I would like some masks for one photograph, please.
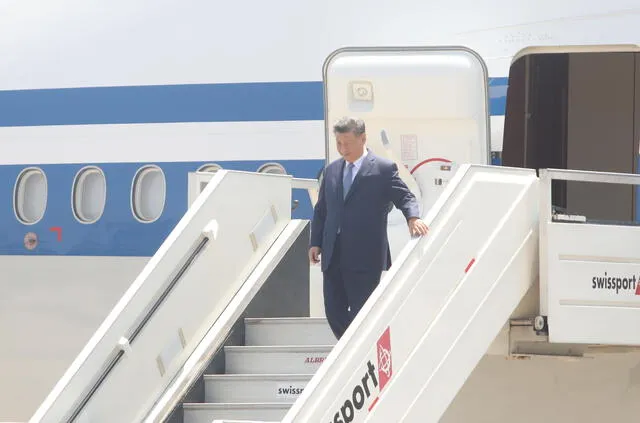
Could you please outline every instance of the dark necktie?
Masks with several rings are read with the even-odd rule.
[[[353,163],[349,163],[345,172],[343,179],[343,199],[346,198],[353,181],[353,170],[355,166]]]

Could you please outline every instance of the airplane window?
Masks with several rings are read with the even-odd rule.
[[[223,168],[219,165],[214,163],[215,164],[208,164],[201,166],[198,170],[198,172],[205,172],[214,173]]]
[[[93,167],[89,167],[80,170],[75,178],[73,189],[73,211],[76,218],[83,223],[93,223],[100,219],[103,213],[106,201],[106,180],[104,174],[99,168]]]
[[[286,174],[286,172],[283,166],[277,163],[269,163],[262,165],[258,170],[258,172],[262,173],[279,174]]]
[[[158,219],[162,213],[165,204],[166,190],[166,183],[164,174],[161,169],[156,166],[145,166],[138,171],[132,185],[132,207],[134,215],[137,219],[143,222],[152,222]]]
[[[47,180],[45,175],[40,169],[34,168],[27,168],[21,172],[17,179],[14,191],[14,210],[17,217],[23,224],[34,224],[40,221],[44,215],[47,203]]]

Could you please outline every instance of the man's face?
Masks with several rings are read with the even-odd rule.
[[[345,160],[352,162],[358,159],[364,152],[364,147],[366,140],[366,134],[356,135],[352,132],[348,132],[346,133],[336,133],[337,150]]]

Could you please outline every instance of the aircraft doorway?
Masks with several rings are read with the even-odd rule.
[[[635,52],[583,52],[561,53],[552,52],[526,55],[516,60],[510,70],[503,144],[503,165],[508,166],[536,168],[549,167],[631,173],[638,172],[638,140],[640,133],[640,55]],[[636,189],[627,185],[617,185],[554,181],[553,204],[573,214],[580,214],[592,219],[623,221],[637,220]]]

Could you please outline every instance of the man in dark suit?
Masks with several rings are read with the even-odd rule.
[[[335,335],[339,340],[380,281],[382,271],[388,270],[392,264],[387,236],[387,220],[391,202],[402,212],[407,220],[412,235],[423,235],[427,233],[427,226],[420,218],[419,206],[414,196],[399,176],[397,166],[394,162],[375,155],[365,147],[366,141],[365,124],[361,119],[343,118],[333,126],[338,151],[342,157],[328,165],[325,170],[312,220],[309,258],[312,265],[322,261],[325,314]]]

